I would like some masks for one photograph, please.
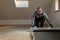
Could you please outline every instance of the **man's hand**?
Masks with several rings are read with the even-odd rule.
[[[52,24],[48,24],[52,27],[54,26]]]

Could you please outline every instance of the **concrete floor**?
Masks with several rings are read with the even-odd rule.
[[[0,26],[0,40],[32,40],[30,30],[31,30],[30,27],[22,26]],[[44,27],[43,29],[50,29],[48,27]],[[60,27],[54,27],[55,30],[55,28],[60,29]]]
[[[27,30],[29,29],[23,28],[18,27],[20,26],[15,27],[17,26],[13,27],[15,26],[0,26],[0,40],[31,40],[31,35],[29,31]]]

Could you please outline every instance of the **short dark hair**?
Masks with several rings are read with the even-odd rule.
[[[37,7],[37,9],[40,9],[42,7]]]

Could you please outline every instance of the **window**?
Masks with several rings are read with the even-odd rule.
[[[58,11],[59,9],[59,0],[55,0],[55,11]]]
[[[28,2],[28,0],[15,0],[15,4],[17,8],[20,7],[18,8],[23,7],[29,7]]]

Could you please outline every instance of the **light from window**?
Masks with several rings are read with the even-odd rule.
[[[56,11],[59,10],[59,0],[55,0],[55,9]]]
[[[21,1],[17,0],[19,1],[15,0],[15,3],[16,7],[29,7],[28,2],[29,1],[25,1],[19,0]]]

